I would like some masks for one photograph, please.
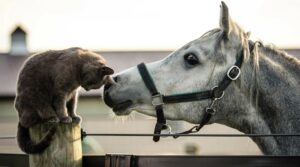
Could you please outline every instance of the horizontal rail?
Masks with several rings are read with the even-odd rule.
[[[1,136],[0,139],[15,139],[17,137],[15,136]]]
[[[139,133],[83,133],[82,135],[83,137],[90,136],[97,136],[116,137],[151,137],[155,136],[166,137],[180,136],[181,137],[300,137],[300,134],[157,134]],[[15,136],[2,136],[4,137],[0,137],[0,140],[10,139],[14,139],[17,137]]]
[[[155,134],[137,133],[125,133],[121,134],[117,133],[87,133],[82,136],[110,136],[115,137],[113,136],[130,137],[132,136],[137,137],[145,137],[152,136],[171,137],[175,135],[175,136],[188,137],[300,137],[300,134]]]

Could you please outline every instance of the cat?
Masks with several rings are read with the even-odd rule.
[[[17,85],[17,92],[15,100],[15,108],[18,112],[19,120],[17,136],[18,144],[21,150],[28,154],[41,153],[49,146],[56,129],[54,126],[48,131],[44,138],[36,144],[31,141],[29,133],[29,128],[37,124],[46,122],[55,123],[61,122],[63,123],[80,122],[80,117],[75,114],[77,99],[77,93],[80,86],[86,90],[97,89],[111,80],[110,75],[114,73],[113,69],[107,66],[104,58],[99,54],[80,48],[71,48],[63,50],[52,50],[31,56],[25,62],[19,74]]]

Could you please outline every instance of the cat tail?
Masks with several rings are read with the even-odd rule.
[[[47,133],[42,139],[42,140],[37,143],[33,142],[30,137],[29,130],[29,128],[27,128],[23,127],[19,122],[18,127],[17,138],[18,144],[21,150],[26,153],[30,154],[34,154],[41,153],[49,146],[56,131],[56,127],[55,126],[51,127],[51,128]]]

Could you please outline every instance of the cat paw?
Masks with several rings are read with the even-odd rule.
[[[59,118],[55,117],[50,117],[52,118],[47,119],[47,123],[52,124],[60,123],[58,122],[60,121]]]
[[[65,124],[72,123],[72,118],[68,116],[66,117],[64,117],[60,119],[61,124],[62,123],[67,123]]]
[[[81,119],[81,117],[77,116],[73,116],[72,118],[72,122],[76,123],[80,123]]]

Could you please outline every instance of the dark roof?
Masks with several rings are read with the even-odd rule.
[[[11,34],[20,33],[26,34],[26,32],[21,26],[17,26],[12,32]]]

